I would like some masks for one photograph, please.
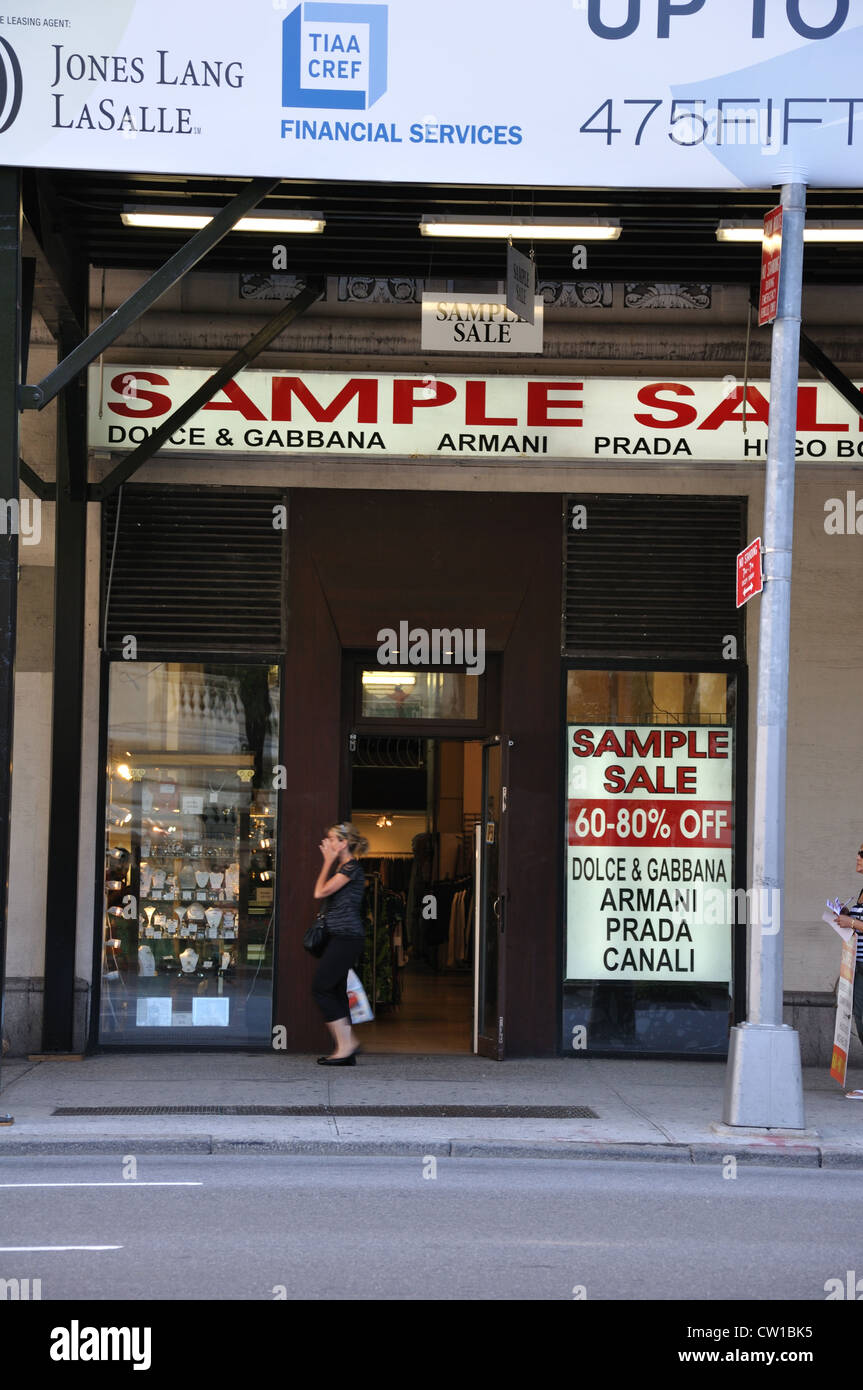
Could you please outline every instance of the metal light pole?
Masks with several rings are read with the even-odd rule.
[[[752,887],[748,950],[748,1021],[732,1029],[723,1110],[723,1122],[734,1126],[799,1129],[804,1127],[802,1080],[798,1033],[782,1022],[785,804],[791,570],[798,374],[801,312],[805,184],[793,183],[782,186],[782,241],[778,309],[772,332],[769,429],[763,531],[767,581],[761,598],[757,698],[757,736]]]

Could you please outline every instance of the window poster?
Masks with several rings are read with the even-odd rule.
[[[732,881],[733,794],[732,729],[726,725],[572,725],[567,726],[566,979],[573,980],[728,982],[731,976],[731,929],[736,901]]]

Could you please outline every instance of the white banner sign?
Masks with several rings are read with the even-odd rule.
[[[506,296],[486,296],[483,301],[442,300],[438,294],[425,292],[422,297],[422,324],[421,345],[423,349],[459,353],[541,353],[543,349],[543,299],[536,295],[531,321],[524,321],[506,305]]]
[[[568,730],[567,903],[566,977],[571,980],[658,980],[727,982],[730,978],[731,957],[732,887],[732,729],[724,726],[569,725]]]
[[[8,165],[165,173],[507,185],[702,188],[769,187],[792,179],[827,188],[863,186],[863,40],[859,0],[613,0],[535,0],[528,13],[520,0],[437,0],[433,8],[408,0],[382,3],[258,0],[240,6],[199,0],[11,0],[0,15],[0,161]],[[529,62],[518,47],[528,31],[531,37]]]
[[[743,387],[722,381],[502,376],[289,372],[244,370],[171,437],[163,451],[183,454],[230,453],[285,455],[317,453],[341,456],[463,458],[539,463],[545,460],[610,460],[617,466],[649,460],[749,462],[766,460],[769,407],[769,382],[748,382],[746,406],[747,434],[742,433]],[[92,366],[89,378],[89,443],[94,448],[126,451],[146,438],[212,374],[208,369],[116,365],[105,370],[103,399],[99,366]],[[826,382],[801,384],[798,391],[797,456],[801,462],[858,462],[863,461],[863,419]]]

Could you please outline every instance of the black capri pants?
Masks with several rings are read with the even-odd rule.
[[[312,995],[326,1021],[331,1022],[346,1018],[350,1021],[350,1013],[347,995],[347,973],[357,964],[364,947],[364,937],[359,935],[330,935],[315,972],[312,987]]]

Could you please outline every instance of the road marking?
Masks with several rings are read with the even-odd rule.
[[[0,1245],[0,1254],[32,1254],[36,1251],[53,1250],[122,1250],[122,1245]]]
[[[87,1187],[117,1187],[128,1188],[150,1186],[198,1186],[203,1185],[202,1181],[160,1181],[114,1180],[112,1181],[103,1181],[24,1183],[0,1183],[0,1188]]]

